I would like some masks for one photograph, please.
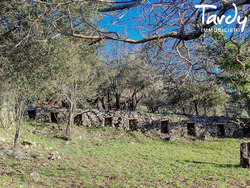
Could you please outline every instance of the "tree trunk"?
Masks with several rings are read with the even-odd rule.
[[[133,98],[135,98],[135,102],[133,107],[133,111],[135,111],[139,102],[143,97],[141,96],[138,100],[136,95],[135,93],[135,97]]]
[[[107,96],[108,98],[108,102],[107,100],[108,104],[108,110],[111,110],[111,105],[110,101],[111,102],[110,95],[109,91]]]
[[[182,113],[185,114],[186,114],[185,109],[182,103]]]
[[[207,104],[205,102],[204,107],[204,114],[207,115]]]
[[[181,103],[181,107],[183,115],[184,114],[186,114],[184,105],[183,101],[182,96],[180,93],[179,95]]]
[[[177,90],[181,103],[181,107],[183,115],[184,114],[186,114],[184,105],[182,95],[180,90],[179,89],[178,85],[176,85]]]
[[[120,97],[119,93],[116,93],[116,110],[119,110],[120,108]]]
[[[129,105],[129,110],[132,111],[134,110],[134,104],[133,100],[130,100]]]
[[[188,113],[189,114],[191,114],[193,110],[192,106],[191,105]]]
[[[199,116],[198,107],[198,102],[194,101],[194,105],[196,114],[196,116]]]
[[[227,108],[225,104],[224,108],[225,108],[226,117],[228,118],[229,117],[229,113]]]
[[[21,122],[18,120],[16,124],[16,131],[14,141],[14,148],[18,148],[18,143],[19,135],[21,127]]]
[[[16,107],[16,116],[17,120],[16,125],[16,131],[14,141],[14,148],[18,148],[18,141],[21,128],[22,124],[23,117],[25,108],[24,109],[25,103],[25,101],[21,99],[21,100],[18,101]]]
[[[105,110],[106,109],[105,106],[104,101],[104,97],[101,97],[100,100],[102,104],[103,109]]]
[[[72,135],[71,129],[74,123],[74,114],[75,106],[74,102],[71,102],[70,104],[69,117],[67,126],[66,131],[66,139],[69,140],[71,139],[71,133]]]

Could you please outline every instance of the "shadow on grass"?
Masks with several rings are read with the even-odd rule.
[[[56,135],[54,136],[53,137],[53,138],[58,139],[65,140],[66,141],[70,141],[71,139],[65,136]]]
[[[182,162],[191,163],[198,164],[202,164],[206,165],[204,164],[213,165],[214,167],[225,168],[243,168],[239,165],[225,164],[212,163],[206,162],[194,161],[186,160],[182,161],[180,160],[176,160],[176,162]]]

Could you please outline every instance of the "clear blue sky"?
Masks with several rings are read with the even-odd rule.
[[[147,10],[143,12],[140,11],[142,11],[139,7],[135,7],[128,10],[124,10],[120,12],[119,16],[124,16],[117,22],[115,21],[117,21],[119,17],[105,16],[105,13],[103,19],[100,23],[101,28],[105,28],[105,30],[110,31],[115,31],[119,33],[122,37],[126,37],[134,39],[139,39],[144,38],[142,34],[146,35],[150,28],[147,25],[145,28],[145,19],[147,19],[148,15],[144,15]],[[220,28],[224,27],[225,28],[234,28],[237,21],[236,20],[233,24],[227,25],[225,22],[225,18],[221,25],[217,25],[216,27]],[[178,27],[164,28],[163,27],[159,29],[158,34],[160,34],[168,32],[173,30],[177,28]],[[230,14],[233,18],[236,10],[229,10],[225,16],[229,16]],[[153,24],[153,14],[151,14],[151,18],[150,23]],[[160,15],[161,11],[162,11],[159,7],[159,10],[156,7],[155,11],[158,11]],[[192,1],[193,5],[194,7],[196,2],[198,5],[198,1],[194,0],[196,1]],[[226,36],[229,37],[231,33],[226,33]],[[217,4],[212,4],[217,6],[219,5]],[[126,11],[128,12],[124,15],[123,15]],[[155,0],[151,0],[152,3]],[[202,11],[201,7],[199,10]],[[111,25],[110,23],[115,23]],[[138,31],[139,29],[140,27],[140,32]],[[143,4],[147,4],[146,2]],[[174,16],[173,19],[175,19]],[[207,3],[202,3],[205,4]],[[181,4],[180,7],[182,6]],[[241,26],[239,29],[240,30]],[[245,33],[240,33],[243,34]]]

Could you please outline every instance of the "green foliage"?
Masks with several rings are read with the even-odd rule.
[[[143,59],[142,56],[135,47],[132,47],[117,43],[112,42],[108,43],[106,47],[101,49],[99,53],[102,59],[104,65],[102,71],[102,81],[98,88],[102,97],[107,97],[109,105],[113,98],[115,98],[116,104],[116,111],[120,108],[119,104],[128,100],[131,105],[130,107],[126,106],[127,110],[135,110],[139,101],[142,99],[144,90],[153,82],[151,77],[147,75],[149,74],[150,68]],[[111,105],[107,108],[111,109]]]
[[[17,118],[16,137],[18,138],[20,128],[22,123],[25,106],[30,98],[36,99],[40,98],[42,103],[45,99],[61,98],[71,102],[73,95],[75,107],[79,101],[80,95],[83,100],[93,95],[95,76],[93,76],[98,63],[96,46],[89,47],[86,42],[62,37],[58,32],[80,32],[87,35],[94,31],[93,27],[100,17],[93,8],[92,2],[87,4],[83,3],[51,7],[41,2],[25,1],[22,2],[5,0],[0,2],[1,23],[0,28],[1,44],[0,61],[1,92],[7,97],[9,93],[14,95],[14,107],[18,109],[15,114]],[[69,14],[69,9],[73,10],[70,16],[74,21],[72,28],[68,27],[70,21]],[[77,91],[84,87],[81,93],[71,92],[77,87]],[[12,101],[5,98],[0,100]],[[82,13],[78,10],[80,5]]]
[[[214,38],[218,44],[224,47],[219,50],[218,49],[216,54],[218,57],[218,63],[220,66],[221,71],[225,71],[225,73],[221,78],[225,84],[230,85],[230,91],[228,92],[234,94],[234,98],[238,98],[238,102],[240,100],[245,100],[245,105],[248,109],[249,112],[250,110],[250,80],[249,73],[250,69],[249,46],[249,40],[241,41],[236,41],[237,45],[232,43],[233,42],[229,40],[225,40],[224,36],[221,34],[217,34]],[[238,51],[237,44],[239,47],[240,52],[238,55]],[[236,55],[237,57],[238,60],[236,60]]]

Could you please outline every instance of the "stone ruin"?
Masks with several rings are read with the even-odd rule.
[[[50,108],[42,106],[38,106],[40,107],[27,107],[29,108],[25,111],[28,112],[24,115],[27,115],[25,116],[31,119],[35,119],[43,121],[51,122],[56,123],[63,123],[67,122],[68,116],[68,114],[67,109],[62,109]]]
[[[170,128],[172,133],[175,134],[181,134],[181,136],[186,135],[201,137],[205,135],[208,135],[214,137],[222,137],[237,138],[246,137],[250,136],[250,120],[246,119],[236,119],[223,117],[213,116],[215,117],[197,116],[193,116],[189,119],[184,121],[174,122],[172,122]]]
[[[74,123],[77,125],[81,125],[89,127],[101,127],[108,126],[116,128],[120,128],[126,130],[126,131],[131,130],[138,130],[144,132],[150,129],[160,130],[159,124],[160,126],[160,120],[155,118],[156,117],[145,116],[139,113],[134,112],[112,111],[100,111],[96,109],[92,110],[78,110],[74,118]],[[26,116],[27,118],[50,122],[55,123],[67,123],[68,114],[67,109],[52,109],[41,106],[42,107],[37,107],[33,108],[33,107],[28,108]]]
[[[108,126],[116,128],[120,128],[126,130],[126,131],[131,130],[137,130],[144,131],[145,127],[143,126],[148,123],[147,121],[141,114],[133,112],[112,111],[105,111],[91,110],[87,110],[77,114],[76,118],[81,116],[82,121],[82,125],[89,127],[91,126],[96,127],[101,127]],[[75,117],[75,121],[76,123],[76,119]]]
[[[143,132],[152,130],[160,132],[164,134],[174,135],[179,137],[188,136],[192,136],[201,138],[205,136],[220,137],[230,137],[235,138],[246,137],[250,136],[250,119],[235,119],[223,117],[219,117],[193,116],[190,118],[185,120],[175,121],[171,120],[168,116],[163,117],[151,116],[135,112],[115,111],[100,111],[96,109],[91,110],[79,110],[74,119],[75,124],[90,127],[101,127],[108,126],[116,128],[123,129],[127,131],[132,130],[137,130]],[[44,107],[37,107],[35,108],[31,108],[27,110],[27,116],[30,118],[34,119],[34,118],[55,123],[67,123],[68,115],[67,109],[51,109]]]

